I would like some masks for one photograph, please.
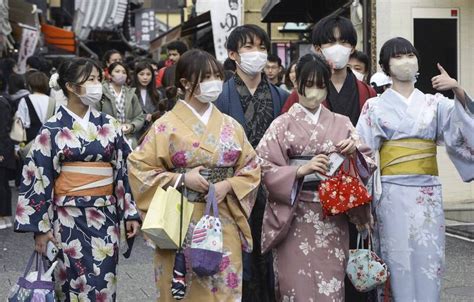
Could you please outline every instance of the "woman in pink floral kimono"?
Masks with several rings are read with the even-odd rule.
[[[263,174],[263,181],[269,193],[263,222],[262,241],[262,251],[273,250],[277,301],[344,301],[344,291],[345,260],[348,250],[348,216],[362,229],[367,227],[371,219],[367,206],[356,208],[345,214],[323,218],[322,211],[317,190],[318,183],[305,181],[305,176],[316,173],[327,173],[329,164],[329,154],[336,152],[355,159],[361,175],[368,178],[371,171],[375,168],[368,148],[360,143],[356,131],[347,117],[333,113],[321,105],[326,97],[331,72],[326,62],[314,53],[301,57],[296,67],[297,87],[300,102],[293,105],[288,112],[276,119],[269,128],[257,148]]]

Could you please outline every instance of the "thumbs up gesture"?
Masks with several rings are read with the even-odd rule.
[[[432,84],[433,88],[439,91],[444,91],[454,89],[459,87],[458,81],[452,78],[451,78],[444,68],[438,63],[437,62],[437,66],[440,72],[440,74],[432,78]]]

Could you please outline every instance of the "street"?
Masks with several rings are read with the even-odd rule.
[[[441,301],[452,302],[463,302],[474,301],[474,243],[447,236],[446,241],[446,270]],[[142,237],[136,239],[131,259],[120,259],[118,278],[118,301],[155,301],[155,291],[153,269],[152,250],[145,245]],[[33,241],[32,234],[21,234],[15,233],[10,229],[0,231],[0,299],[7,297],[10,288],[24,271],[27,261],[33,251]]]

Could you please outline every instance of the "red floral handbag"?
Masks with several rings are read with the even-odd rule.
[[[324,216],[330,216],[343,213],[351,209],[371,202],[372,198],[365,187],[361,182],[358,177],[350,175],[351,167],[357,174],[357,168],[356,170],[354,159],[350,157],[349,161],[350,163],[348,172],[345,170],[343,164],[335,176],[326,176],[327,180],[322,180],[318,189],[320,201]]]

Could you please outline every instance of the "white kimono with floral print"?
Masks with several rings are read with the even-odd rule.
[[[439,301],[444,263],[445,231],[441,186],[438,176],[424,175],[381,175],[381,197],[372,203],[376,222],[376,241],[382,258],[387,262],[391,275],[391,287],[394,300],[403,302],[410,301]],[[474,103],[468,96],[465,108],[458,100],[450,100],[439,94],[435,95],[424,94],[416,88],[408,100],[390,88],[378,97],[369,100],[365,105],[356,128],[362,139],[374,150],[379,150],[384,141],[408,138],[415,138],[433,140],[439,145],[444,144],[449,155],[464,181],[474,180]]]

